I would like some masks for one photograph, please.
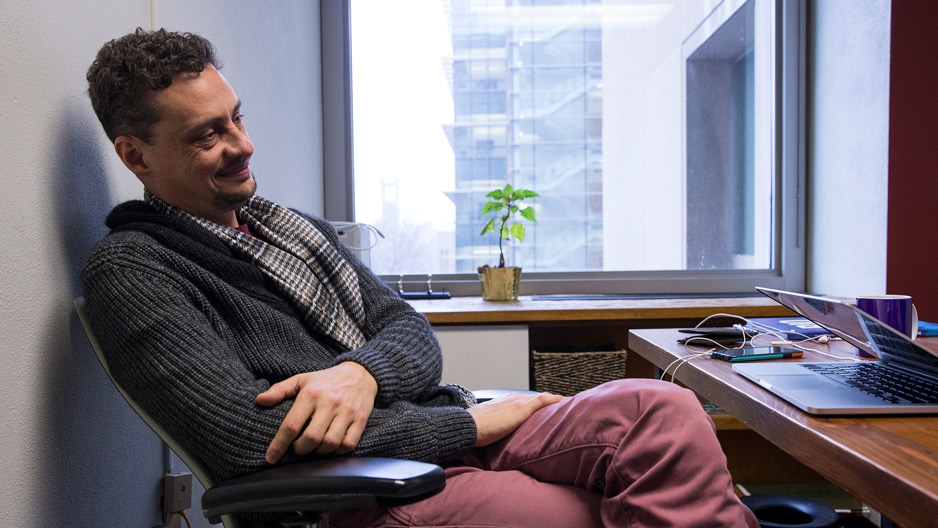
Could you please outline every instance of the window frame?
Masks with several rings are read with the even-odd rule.
[[[776,119],[773,140],[775,144],[774,169],[781,177],[777,178],[774,199],[781,220],[775,223],[771,269],[758,270],[672,270],[650,271],[524,272],[520,294],[539,296],[601,295],[644,296],[667,295],[756,295],[754,288],[760,286],[795,291],[804,290],[806,273],[805,228],[805,30],[806,9],[804,0],[776,0],[776,29],[783,42],[776,50]],[[354,222],[354,174],[352,134],[352,91],[350,25],[350,0],[321,2],[320,23],[322,59],[324,218],[333,221]],[[480,294],[478,277],[469,273],[432,275],[432,290],[449,292],[455,296],[475,296]],[[428,289],[428,275],[381,276],[393,288],[419,292]]]

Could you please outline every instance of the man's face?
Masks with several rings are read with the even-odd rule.
[[[235,210],[250,198],[257,189],[249,164],[253,148],[240,114],[240,100],[224,77],[211,64],[200,74],[189,73],[177,75],[170,86],[153,94],[154,102],[162,109],[162,118],[153,127],[153,143],[149,145],[138,142],[137,147],[143,155],[145,170],[136,173],[148,190],[164,201],[194,215],[219,223],[236,226]]]

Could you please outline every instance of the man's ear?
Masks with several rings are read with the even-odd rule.
[[[127,168],[139,177],[144,176],[149,173],[150,169],[143,152],[145,146],[141,140],[132,136],[118,136],[114,141],[114,147],[117,154]]]

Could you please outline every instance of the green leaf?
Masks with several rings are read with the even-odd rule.
[[[524,240],[526,233],[526,228],[514,215],[519,212],[524,220],[535,222],[535,211],[532,206],[522,207],[518,204],[526,198],[535,198],[540,196],[537,192],[525,189],[516,189],[510,184],[506,184],[500,189],[496,188],[485,195],[491,200],[483,205],[481,215],[485,215],[493,213],[498,213],[496,217],[489,220],[480,234],[484,235],[491,232],[497,232],[500,239],[509,241],[515,239],[520,242]],[[500,262],[503,262],[504,254],[500,254]],[[501,241],[498,248],[502,250]]]
[[[483,228],[480,234],[481,235],[494,231],[495,221],[496,220],[492,219],[487,222],[487,223]]]
[[[493,202],[491,201],[484,204],[481,213],[483,215],[493,212],[501,210],[504,206],[504,204],[500,202]]]
[[[525,229],[524,224],[516,223],[511,225],[510,231],[512,236],[513,236],[520,242],[524,240],[525,236]]]

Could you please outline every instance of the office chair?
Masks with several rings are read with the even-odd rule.
[[[201,501],[202,511],[212,524],[223,523],[224,528],[251,528],[254,524],[235,514],[244,513],[270,513],[289,514],[282,522],[283,526],[315,526],[323,513],[329,510],[386,507],[413,503],[435,494],[445,487],[444,471],[438,466],[417,461],[381,458],[344,458],[310,461],[274,467],[217,483],[200,460],[181,446],[132,399],[115,380],[90,325],[83,298],[74,299],[74,305],[89,341],[110,380],[127,402],[144,421],[181,459],[206,489]],[[487,393],[486,399],[499,393]]]

